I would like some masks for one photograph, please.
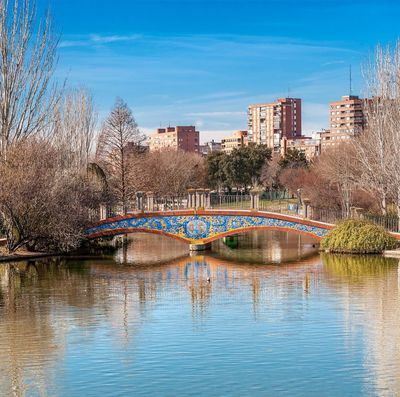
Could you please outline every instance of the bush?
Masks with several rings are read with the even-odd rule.
[[[388,233],[381,227],[365,221],[355,220],[347,220],[341,223],[326,236],[321,240],[321,248],[332,252],[358,254],[372,254],[381,253],[385,250],[394,249],[398,246],[397,240]]]

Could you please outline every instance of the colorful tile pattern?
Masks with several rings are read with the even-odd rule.
[[[118,235],[118,229],[139,229],[153,231],[161,231],[177,237],[182,238],[192,243],[201,243],[202,240],[212,238],[230,231],[237,231],[238,233],[243,229],[255,227],[264,227],[293,229],[295,231],[310,233],[318,237],[323,237],[330,231],[321,227],[306,225],[299,222],[249,215],[187,215],[183,216],[175,215],[158,215],[160,216],[139,217],[117,220],[102,224],[87,230],[87,235],[91,235],[101,233],[108,233],[114,229]]]

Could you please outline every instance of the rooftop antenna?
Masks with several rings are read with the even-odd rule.
[[[352,93],[352,67],[350,63],[349,68],[349,94],[351,97]]]
[[[287,90],[288,96],[286,97],[290,98],[290,94],[291,90],[289,85],[288,88],[288,92]]]

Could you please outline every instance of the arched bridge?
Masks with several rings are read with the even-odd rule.
[[[298,233],[312,236],[318,240],[325,236],[334,225],[304,219],[299,217],[261,211],[247,210],[183,210],[179,211],[153,212],[145,212],[123,216],[119,216],[102,220],[86,231],[88,239],[138,232],[144,232],[161,234],[187,242],[195,249],[224,237],[252,230],[264,229]]]

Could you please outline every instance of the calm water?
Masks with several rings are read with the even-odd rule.
[[[312,239],[276,232],[260,232],[241,236],[239,250],[230,250],[220,242],[214,244],[212,255],[189,257],[185,244],[158,236],[136,235],[127,251],[119,251],[112,259],[64,259],[0,265],[0,396],[371,396],[400,396],[400,305],[398,261],[374,257],[351,257],[321,256],[314,251]]]

